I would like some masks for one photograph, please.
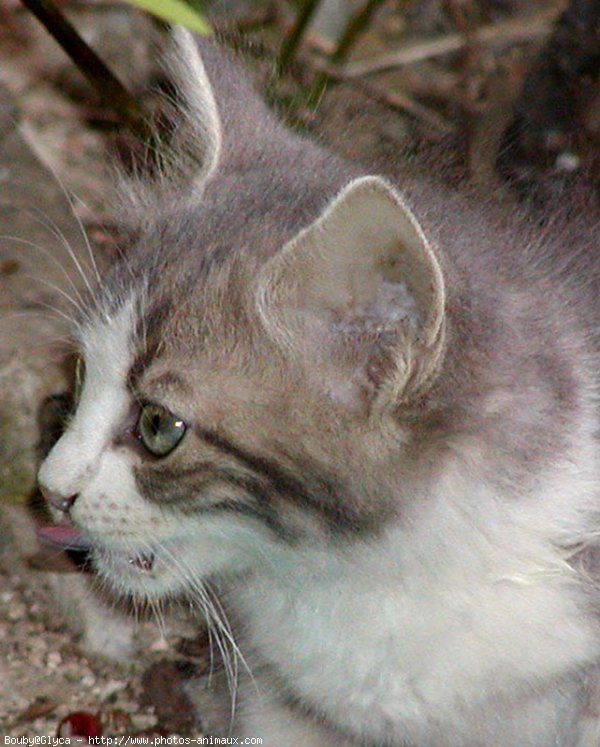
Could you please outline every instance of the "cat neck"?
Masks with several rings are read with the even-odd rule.
[[[430,503],[434,507],[413,524],[395,522],[376,538],[362,540],[336,552],[317,548],[274,556],[230,595],[234,614],[243,622],[244,646],[270,665],[282,687],[334,722],[347,726],[348,713],[355,715],[358,730],[374,723],[368,738],[376,743],[393,737],[424,745],[425,724],[445,716],[449,725],[458,699],[471,704],[475,721],[487,691],[503,692],[510,701],[515,676],[526,677],[543,672],[550,678],[562,676],[575,665],[589,664],[596,654],[595,633],[577,608],[577,597],[564,592],[573,579],[556,552],[540,543],[529,523],[512,520],[507,510],[511,536],[507,535],[505,522],[490,522],[490,509],[506,510],[491,492],[462,476],[451,483],[447,479],[436,486],[447,499]],[[452,500],[457,491],[468,496],[474,512],[464,512],[464,502]],[[548,629],[546,609],[552,609],[555,625]],[[439,744],[462,744],[458,731],[453,740]],[[391,732],[377,731],[386,722]],[[507,634],[499,639],[499,628]]]

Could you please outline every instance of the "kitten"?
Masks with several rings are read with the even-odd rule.
[[[172,73],[184,106],[179,145],[203,157],[190,177],[181,165],[161,171],[152,183],[130,185],[128,218],[140,233],[137,246],[106,279],[77,330],[85,378],[72,423],[40,468],[39,483],[61,523],[41,533],[60,544],[90,548],[98,575],[117,592],[150,601],[186,594],[203,603],[209,616],[218,608],[205,583],[217,581],[237,629],[237,641],[255,679],[242,678],[232,733],[261,739],[271,747],[346,745],[437,747],[596,747],[600,742],[600,604],[593,574],[599,524],[597,349],[599,268],[592,231],[560,235],[557,220],[541,231],[515,215],[496,216],[489,205],[408,180],[396,184],[344,162],[275,121],[224,51],[179,31]]]

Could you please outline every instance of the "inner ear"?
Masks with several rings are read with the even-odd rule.
[[[261,284],[260,303],[263,317],[275,336],[292,346],[304,346],[308,336],[318,339],[325,357],[337,359],[338,375],[349,376],[388,401],[413,394],[430,380],[440,362],[444,322],[444,282],[439,262],[415,216],[394,188],[380,177],[365,177],[354,181],[339,194],[313,224],[299,233],[267,266]]]

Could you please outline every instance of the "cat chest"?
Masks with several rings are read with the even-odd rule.
[[[451,631],[453,625],[432,615],[425,616],[415,613],[412,620],[399,614],[395,602],[374,601],[367,592],[345,601],[338,591],[337,599],[331,594],[314,594],[309,604],[306,593],[300,601],[295,595],[261,594],[261,614],[252,614],[251,594],[245,595],[244,602],[248,643],[261,660],[265,660],[288,692],[304,706],[345,730],[349,729],[369,741],[388,743],[427,733],[431,720],[438,720],[441,710],[451,713],[458,691],[466,685],[450,675],[460,646],[458,630]]]
[[[551,604],[555,620],[560,619],[564,600],[549,593],[505,593],[477,587],[422,591],[416,598],[386,590],[386,594],[355,584],[347,595],[341,588],[284,590],[265,583],[241,596],[239,614],[244,617],[249,646],[266,662],[291,694],[331,721],[370,740],[423,740],[443,722],[447,732],[456,724],[456,739],[468,720],[477,721],[491,696],[509,694],[531,677],[557,676],[593,654],[587,633],[560,640],[560,623],[549,629],[543,624],[541,610]]]

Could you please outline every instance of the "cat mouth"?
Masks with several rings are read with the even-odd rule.
[[[67,524],[58,525],[42,526],[37,528],[37,535],[40,540],[46,544],[66,550],[84,551],[93,549],[93,543],[85,538],[73,525]]]
[[[37,527],[37,536],[41,541],[54,547],[69,551],[89,552],[94,551],[110,562],[125,562],[130,568],[143,573],[151,573],[154,568],[155,556],[154,552],[127,553],[123,550],[105,549],[99,547],[90,540],[83,536],[75,526],[68,524]]]
[[[153,553],[144,553],[137,555],[128,557],[128,564],[145,573],[149,573],[153,570],[155,557]]]

